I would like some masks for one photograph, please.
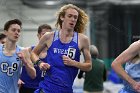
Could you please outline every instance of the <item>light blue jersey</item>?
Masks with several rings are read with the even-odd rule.
[[[16,48],[16,52],[11,56],[6,56],[3,52],[3,45],[0,45],[0,93],[18,93],[19,89],[18,91],[18,84],[17,84],[21,70],[21,62],[16,53],[20,51],[21,49],[18,45]]]
[[[135,80],[136,81],[140,81],[140,59],[139,62],[133,63],[126,63],[125,70],[129,76]],[[125,81],[124,82],[124,88],[120,90],[120,92],[118,93],[137,93],[132,87],[130,84]]]

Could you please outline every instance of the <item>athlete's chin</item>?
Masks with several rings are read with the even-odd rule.
[[[67,29],[70,31],[73,31],[74,29],[75,28],[71,27]]]
[[[13,42],[17,42],[18,40],[19,39],[14,39]]]

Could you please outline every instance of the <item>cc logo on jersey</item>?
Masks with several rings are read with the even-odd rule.
[[[2,72],[7,74],[9,76],[13,76],[15,71],[17,71],[18,67],[18,64],[17,63],[13,63],[12,66],[8,66],[10,65],[6,62],[2,62],[4,63],[1,63],[1,70]]]

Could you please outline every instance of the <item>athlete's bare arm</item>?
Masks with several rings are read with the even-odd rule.
[[[32,51],[31,54],[31,58],[33,62],[37,61],[39,59],[39,55],[43,49],[49,48],[50,44],[47,42],[51,42],[50,41],[52,34],[52,32],[46,32],[48,33],[44,34],[44,37],[43,35],[39,42]]]
[[[21,59],[26,69],[29,76],[33,79],[36,77],[36,71],[30,58],[30,54],[27,48],[25,49],[24,49],[18,53],[17,54]]]
[[[85,35],[81,34],[79,34],[79,42],[78,40],[79,49],[83,52],[84,58],[85,61],[83,62],[76,62],[76,61],[71,59],[68,57],[64,55],[63,58],[64,64],[67,65],[76,67],[82,70],[83,71],[90,71],[92,68],[91,57],[89,47],[90,44],[88,39]]]
[[[35,64],[38,59],[39,61],[39,54],[40,54],[42,50],[47,49],[49,48],[52,43],[54,32],[47,32],[43,35],[45,36],[42,36],[38,44],[36,45],[38,46],[34,46],[36,47],[32,50],[31,55],[31,59]],[[46,63],[44,63],[44,62],[39,65],[39,66],[41,70],[46,70],[50,68],[50,65]],[[46,52],[47,52],[47,51],[46,50]]]
[[[90,71],[92,68],[91,56],[89,47],[90,45],[90,44],[89,40],[87,36],[83,34],[79,34],[79,47],[81,50],[83,54],[84,58],[84,62],[81,62],[77,64],[77,67],[82,70],[85,71]]]
[[[123,79],[127,81],[134,87],[136,86],[134,85],[138,85],[136,84],[137,82],[132,79],[125,71],[122,66],[124,63],[128,62],[132,62],[133,58],[137,55],[138,55],[138,54],[140,50],[140,40],[138,41],[137,41],[133,43],[123,52],[113,61],[111,67],[112,65],[112,67]],[[138,84],[139,88],[140,88],[140,84]]]

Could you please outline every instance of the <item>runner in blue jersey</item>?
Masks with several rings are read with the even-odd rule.
[[[36,78],[34,79],[31,78],[28,74],[25,68],[25,66],[23,66],[22,73],[20,77],[20,81],[21,79],[20,84],[21,84],[20,91],[19,93],[34,93],[34,91],[38,88],[39,84],[39,82],[43,80],[44,78],[45,71],[41,71],[39,67],[36,65],[34,65],[34,66],[36,70]],[[37,34],[39,41],[41,37],[47,32],[51,32],[52,30],[51,26],[47,24],[43,24],[39,26],[38,29],[38,34]],[[39,59],[40,57],[40,60],[45,62],[47,53],[46,51],[48,50],[44,49],[40,54]],[[33,45],[31,48],[29,48],[30,53],[31,51],[34,47]]]
[[[139,40],[137,41],[136,41],[133,43],[124,51],[114,60],[112,64],[112,68],[124,79],[124,87],[118,92],[121,93],[140,93],[140,40]],[[125,69],[125,71],[122,66],[124,65],[122,64],[125,64],[126,62]]]
[[[31,53],[31,59],[39,66],[41,70],[46,70],[46,74],[43,81],[40,82],[39,87],[34,93],[73,93],[72,85],[79,69],[84,70],[82,71],[87,71],[91,70],[91,57],[89,49],[89,44],[90,46],[89,40],[86,35],[82,34],[82,32],[84,32],[86,24],[88,21],[88,17],[86,13],[82,10],[76,6],[72,4],[68,4],[63,6],[58,13],[58,18],[56,24],[56,25],[58,28],[59,29],[53,32],[47,33],[41,38],[41,39],[39,43],[33,50]],[[39,55],[43,49],[44,49],[47,48],[47,54],[46,61],[44,62],[39,60]],[[83,53],[85,61],[83,62],[79,62],[80,60],[80,56],[81,52]]]
[[[19,38],[21,30],[21,25],[22,25],[20,20],[16,19],[12,20],[10,20],[5,23],[4,28],[4,32],[6,36],[6,42],[2,45],[0,45],[0,93],[18,93],[18,81],[21,70],[22,64],[24,64],[25,65],[29,75],[33,78],[35,78],[36,74],[36,72],[30,59],[30,57],[29,53],[27,49],[23,49],[16,44]]]

